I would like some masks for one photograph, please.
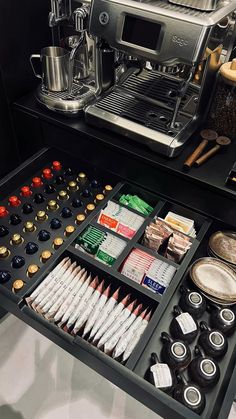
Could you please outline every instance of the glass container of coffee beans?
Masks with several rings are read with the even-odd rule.
[[[234,59],[230,62],[224,63],[220,68],[218,78],[214,99],[211,108],[209,115],[208,124],[209,128],[214,129],[220,135],[226,136],[232,139],[236,140],[236,59]]]

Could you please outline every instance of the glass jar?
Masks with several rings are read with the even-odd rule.
[[[226,136],[233,140],[236,140],[236,59],[233,60],[222,65],[220,68],[214,97],[210,111],[208,120],[208,124],[209,128],[213,129],[220,135]]]

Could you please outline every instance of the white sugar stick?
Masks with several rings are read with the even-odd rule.
[[[126,349],[129,343],[133,338],[134,335],[136,331],[140,326],[142,322],[145,317],[147,310],[146,308],[135,320],[126,332],[120,338],[113,351],[112,356],[114,358],[118,358]]]
[[[72,332],[74,335],[77,334],[79,330],[83,327],[89,316],[94,309],[94,308],[98,301],[101,296],[102,290],[103,290],[104,280],[97,286],[97,287],[93,293],[83,313],[82,314],[77,320],[75,324],[74,328]]]
[[[86,291],[91,281],[91,275],[89,275],[84,282],[73,300],[71,304],[66,311],[63,316],[61,322],[57,325],[60,327],[67,322],[70,317],[75,310],[79,303],[82,297]],[[87,271],[86,274],[87,276]]]
[[[41,312],[44,314],[48,313],[50,309],[53,305],[57,303],[58,299],[63,295],[65,291],[72,283],[74,279],[81,269],[81,267],[79,266],[73,270],[69,276],[67,276],[62,285],[56,291],[54,290],[56,289],[52,290],[55,291],[51,296],[50,299],[48,299],[47,303],[41,308]]]
[[[65,283],[54,295],[51,300],[47,305],[42,308],[42,312],[44,313],[46,318],[51,318],[58,310],[61,305],[65,300],[65,299],[69,292],[73,289],[75,285],[78,281],[78,275],[81,271],[81,267],[79,266],[73,271],[71,276]]]
[[[98,348],[101,348],[116,332],[122,325],[125,321],[131,314],[133,310],[136,303],[136,301],[132,301],[126,308],[124,308],[120,314],[110,326],[103,335],[100,339],[97,345]]]
[[[101,311],[101,312],[92,329],[89,338],[89,340],[93,338],[104,322],[108,317],[113,310],[117,303],[119,295],[119,291],[120,289],[119,287],[108,300]]]
[[[82,314],[87,306],[89,301],[89,300],[94,292],[98,284],[98,277],[95,277],[91,283],[89,285],[85,293],[82,297],[76,309],[72,314],[68,320],[66,326],[68,330],[77,320]]]
[[[71,261],[69,258],[65,258],[61,263],[54,268],[45,278],[33,292],[30,296],[26,298],[26,303],[30,304],[35,301],[35,300],[49,285],[52,282],[59,276],[66,271],[67,268],[71,265]]]
[[[130,297],[130,294],[127,295],[127,296],[122,299],[122,300],[114,309],[106,319],[102,325],[101,325],[96,334],[94,337],[93,342],[97,342],[108,329],[115,321],[127,304]]]
[[[123,355],[122,360],[124,362],[128,359],[141,337],[145,330],[147,326],[151,316],[151,312],[149,312],[146,316],[142,322],[140,326],[136,331],[132,339],[127,346],[127,347]]]
[[[87,273],[84,268],[79,272],[79,273],[74,280],[74,285],[68,288],[69,293],[68,294],[64,301],[61,305],[57,312],[54,314],[53,321],[56,322],[60,321],[76,295],[83,284],[87,277]]]
[[[108,354],[111,353],[114,348],[118,342],[120,338],[129,328],[137,318],[138,314],[139,314],[143,304],[139,304],[123,323],[111,337],[104,345],[104,352]]]
[[[103,292],[98,301],[95,308],[89,316],[84,329],[83,336],[83,337],[87,335],[90,331],[94,325],[107,301],[110,291],[110,284]]]
[[[76,262],[74,262],[61,277],[60,280],[55,283],[50,289],[46,290],[46,294],[44,297],[39,303],[36,308],[37,311],[42,309],[43,306],[49,301],[51,301],[51,299],[55,294],[60,287],[70,278],[72,277],[73,273],[74,270],[76,266]],[[35,302],[36,304],[36,299]]]

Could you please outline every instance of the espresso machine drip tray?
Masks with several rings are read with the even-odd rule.
[[[182,6],[204,11],[211,11],[216,10],[217,7],[220,2],[219,0],[169,0],[170,3],[176,4]]]
[[[37,92],[36,97],[39,103],[51,110],[74,117],[83,114],[83,108],[90,102],[95,99],[95,91],[94,80],[90,81],[86,79],[83,83],[73,83],[72,92],[70,96],[67,91],[61,92],[53,92],[48,90],[41,86],[38,88]]]
[[[177,77],[164,75],[155,71],[150,71],[144,70],[140,73],[132,73],[126,78],[114,89],[108,93],[95,103],[87,107],[85,111],[86,121],[101,127],[110,129],[128,137],[141,142],[156,152],[172,157],[178,154],[186,141],[196,128],[196,124],[197,118],[192,116],[195,115],[199,92],[199,86],[191,84],[189,84],[186,94],[182,97],[180,108],[174,123],[172,123],[174,111],[177,99],[183,80]]]

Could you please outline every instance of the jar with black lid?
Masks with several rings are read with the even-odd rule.
[[[219,71],[216,89],[215,91],[214,98],[210,111],[208,121],[208,127],[215,130],[219,136],[226,136],[233,140],[236,140],[236,57],[232,61],[222,64]]]

